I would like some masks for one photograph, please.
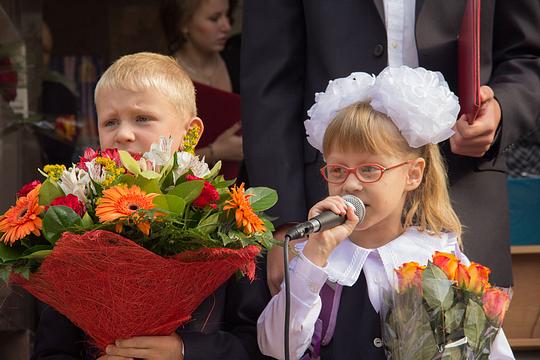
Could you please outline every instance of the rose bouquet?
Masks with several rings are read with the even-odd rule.
[[[159,144],[152,145],[151,151],[142,155],[133,155],[123,151],[110,150],[96,151],[88,148],[79,163],[68,169],[60,165],[48,165],[43,168],[44,182],[36,181],[26,185],[18,192],[16,204],[0,217],[0,269],[4,278],[21,285],[36,297],[54,307],[79,327],[102,349],[116,339],[142,335],[168,335],[187,320],[200,303],[238,270],[253,278],[255,266],[254,262],[261,249],[269,247],[273,242],[271,222],[261,212],[273,206],[277,200],[276,192],[267,188],[244,189],[244,185],[237,186],[219,175],[220,163],[211,168],[191,152],[170,153],[171,141],[163,138]]]
[[[501,326],[510,301],[509,294],[502,289],[491,287],[488,281],[490,269],[474,262],[467,266],[461,262],[452,254],[436,252],[426,267],[414,262],[405,263],[396,271],[398,288],[383,293],[383,307],[381,315],[384,344],[389,359],[488,359],[492,344]]]

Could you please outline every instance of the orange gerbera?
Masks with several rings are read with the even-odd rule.
[[[248,235],[257,232],[263,232],[267,230],[264,223],[254,212],[248,199],[253,195],[246,195],[244,191],[244,182],[238,187],[235,185],[229,192],[231,196],[231,200],[227,200],[223,209],[225,210],[236,209],[235,216],[236,224],[238,228],[243,228],[244,233]]]
[[[5,214],[0,217],[0,231],[4,233],[0,239],[6,244],[12,244],[32,233],[39,237],[42,226],[42,220],[38,215],[44,210],[44,206],[40,206],[38,202],[39,198],[38,198],[41,185],[38,185],[25,196],[19,198],[14,206],[11,207]]]
[[[119,184],[103,191],[103,195],[98,201],[98,205],[96,208],[96,216],[98,216],[100,222],[111,222],[123,218],[129,218],[133,219],[140,231],[148,236],[150,229],[150,223],[147,221],[141,221],[141,214],[138,213],[139,210],[149,210],[154,208],[153,199],[159,194],[153,193],[148,194],[135,185],[128,188],[127,185]],[[115,231],[122,232],[122,223],[117,223],[115,227]]]

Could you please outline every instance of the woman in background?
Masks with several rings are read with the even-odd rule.
[[[223,173],[226,178],[238,177],[245,181],[245,174],[239,170],[243,159],[242,138],[238,133],[241,127],[240,122],[239,75],[239,35],[229,39],[231,28],[231,14],[234,10],[237,1],[231,0],[164,0],[161,4],[161,19],[168,46],[169,52],[186,71],[193,81],[196,89],[198,115],[203,118],[206,125],[203,136],[196,151],[198,155],[205,156],[207,162],[223,161]]]

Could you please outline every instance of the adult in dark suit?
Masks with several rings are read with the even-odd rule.
[[[378,73],[389,64],[385,4],[383,0],[354,1],[350,0],[276,0],[272,1],[247,1],[244,5],[244,27],[242,55],[242,83],[244,149],[251,185],[264,185],[278,189],[280,201],[272,214],[279,217],[278,224],[305,219],[308,209],[327,193],[319,173],[322,161],[320,154],[306,142],[303,122],[316,92],[324,90],[330,79],[347,76],[354,71]],[[464,237],[465,251],[474,260],[492,268],[492,281],[501,286],[510,286],[512,282],[504,153],[510,150],[519,137],[538,126],[540,111],[537,94],[540,89],[540,33],[537,26],[540,22],[540,2],[527,0],[513,1],[483,0],[481,22],[481,75],[483,107],[474,124],[469,126],[465,118],[459,118],[455,136],[441,146],[448,165],[452,200],[465,228]],[[454,93],[457,88],[457,40],[466,0],[417,0],[404,3],[413,6],[416,64],[404,63],[442,72]]]

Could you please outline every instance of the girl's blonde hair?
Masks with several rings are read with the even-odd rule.
[[[174,58],[154,53],[143,52],[134,54],[123,56],[114,62],[103,74],[97,84],[94,95],[96,101],[99,93],[103,89],[124,89],[134,91],[139,91],[151,89],[157,91],[170,101],[176,108],[180,115],[192,118],[197,115],[195,97],[195,90],[191,80]]]
[[[430,144],[417,148],[410,147],[390,118],[383,114],[374,110],[369,104],[360,102],[342,109],[331,122],[325,132],[323,143],[324,154],[328,154],[332,150],[344,151],[351,150],[362,152],[392,156],[405,159],[422,158],[426,161],[423,180],[419,187],[407,194],[402,216],[402,224],[405,228],[416,225],[420,231],[427,231],[438,235],[444,232],[453,232],[461,239],[461,224],[451,204],[448,189],[448,183],[446,167],[439,150],[438,145]]]

